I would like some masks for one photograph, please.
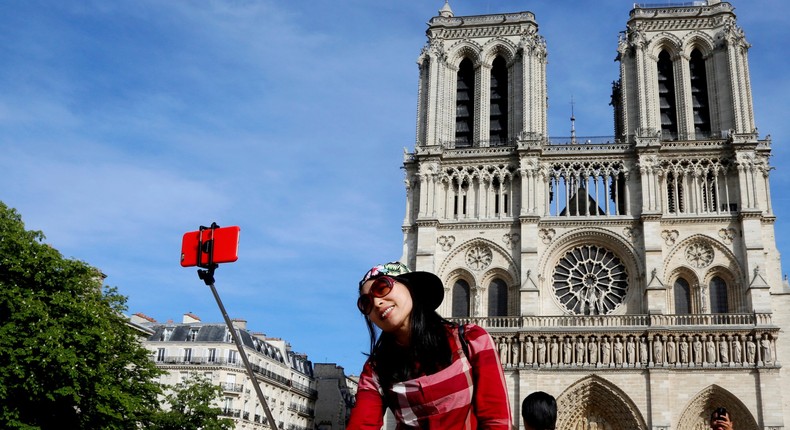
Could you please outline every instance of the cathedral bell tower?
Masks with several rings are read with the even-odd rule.
[[[418,58],[419,82],[416,144],[414,153],[405,156],[408,196],[407,212],[404,222],[404,261],[423,270],[442,271],[438,265],[454,259],[445,269],[463,260],[482,270],[496,260],[501,277],[490,273],[486,280],[494,282],[493,302],[481,300],[483,279],[476,277],[469,271],[452,275],[461,287],[447,295],[442,312],[448,315],[485,315],[490,312],[502,315],[518,313],[518,299],[520,215],[536,213],[534,189],[523,186],[519,172],[522,168],[515,146],[520,142],[540,142],[547,135],[546,104],[546,47],[532,13],[524,12],[496,15],[455,17],[448,3],[429,21],[427,33],[428,43]],[[459,254],[459,245],[480,233],[483,229],[483,237],[467,242]],[[536,184],[537,176],[530,170],[530,182]]]
[[[735,242],[729,274],[712,283],[696,276],[692,280],[664,273],[663,278],[677,278],[698,292],[690,298],[699,312],[746,311],[769,311],[768,275],[771,282],[779,285],[778,255],[773,241],[764,242],[763,237],[773,237],[773,217],[768,179],[769,171],[770,140],[759,141],[754,122],[747,53],[750,46],[736,23],[732,4],[716,0],[694,6],[633,8],[618,49],[621,75],[613,96],[616,115],[616,136],[634,145],[641,183],[641,219],[646,238],[658,239],[665,236],[701,234],[692,225],[706,226],[719,233],[710,240],[703,233],[693,249],[704,255],[714,255],[714,242]],[[662,267],[666,254],[646,242],[645,261],[649,270]],[[648,310],[652,312],[672,312],[672,306],[663,307],[663,297],[648,290]],[[708,298],[721,304],[708,303]]]

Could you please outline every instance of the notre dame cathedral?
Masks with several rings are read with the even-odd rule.
[[[444,317],[485,326],[497,343],[507,379],[515,426],[524,428],[518,413],[522,398],[539,389],[557,397],[559,408],[557,429],[707,429],[710,412],[719,405],[728,408],[738,430],[783,429],[790,416],[790,377],[780,363],[790,352],[780,330],[790,327],[790,290],[782,281],[769,186],[771,141],[758,135],[752,106],[747,41],[729,2],[709,0],[673,5],[634,5],[616,48],[620,74],[612,86],[613,136],[553,138],[547,135],[547,46],[532,12],[456,17],[448,3],[428,22],[427,43],[420,55],[416,142],[413,153],[404,154],[407,197],[402,260],[415,269],[435,272],[445,282],[446,294],[439,311]]]

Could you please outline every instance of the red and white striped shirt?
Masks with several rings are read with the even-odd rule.
[[[504,376],[497,352],[490,336],[483,328],[469,323],[465,328],[464,336],[468,345],[469,357],[464,354],[458,335],[458,327],[447,327],[454,361],[448,367],[436,373],[393,384],[386,397],[370,362],[366,362],[360,377],[356,401],[347,429],[380,429],[383,423],[383,415],[387,406],[391,408],[398,422],[397,429],[422,429],[467,430],[488,429],[511,430],[511,417]]]

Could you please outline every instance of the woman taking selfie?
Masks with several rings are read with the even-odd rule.
[[[360,281],[358,307],[365,319],[370,335],[370,354],[360,376],[355,405],[347,429],[381,429],[386,408],[391,409],[398,423],[398,429],[511,429],[511,417],[502,367],[490,336],[482,327],[471,324],[459,326],[444,319],[435,311],[443,300],[444,288],[438,276],[428,272],[411,272],[403,263],[393,262],[371,268]]]

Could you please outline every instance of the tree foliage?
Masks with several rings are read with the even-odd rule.
[[[158,396],[162,391],[154,379],[160,374],[124,316],[126,299],[113,288],[103,287],[103,275],[96,269],[83,262],[65,258],[55,249],[44,243],[44,234],[38,231],[27,231],[18,212],[0,202],[0,405],[0,428],[19,429],[129,429],[142,427],[158,407]]]
[[[221,408],[211,405],[221,398],[223,391],[221,387],[214,384],[206,378],[193,373],[191,378],[169,388],[168,393],[165,397],[169,410],[160,412],[154,416],[149,430],[229,430],[233,428],[234,424],[232,420],[227,418],[219,418]]]

